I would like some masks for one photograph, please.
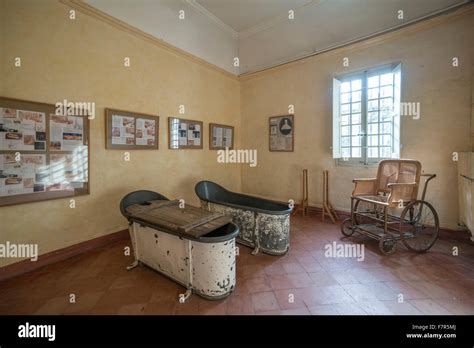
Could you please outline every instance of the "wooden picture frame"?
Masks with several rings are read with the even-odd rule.
[[[223,133],[228,130],[232,131],[231,132],[231,137],[230,146],[226,146],[230,149],[234,149],[234,142],[235,134],[234,127],[232,126],[213,123],[209,123],[209,149],[212,150],[217,150],[226,149],[225,142],[226,137],[222,136],[222,140],[223,144],[222,146],[218,146],[214,145],[214,130],[221,128]]]
[[[90,193],[90,122],[87,115],[56,115],[56,105],[17,99],[0,97],[0,207],[19,204],[86,195]],[[55,177],[73,179],[77,180],[53,182]],[[17,137],[7,137],[8,133],[17,134]],[[10,191],[19,193],[6,193]]]
[[[269,151],[274,152],[294,152],[294,115],[292,114],[287,115],[273,116],[269,117]]]
[[[105,110],[106,134],[106,149],[137,150],[159,150],[159,116],[107,108]],[[139,139],[141,143],[146,141],[150,144],[137,144]],[[128,122],[134,126],[129,127],[124,122]],[[139,126],[142,122],[144,125]]]
[[[195,120],[184,119],[176,117],[168,117],[168,148],[173,150],[184,149],[203,149],[203,143],[204,133],[203,122]],[[193,134],[191,139],[189,136],[190,127]],[[195,141],[199,138],[199,142]],[[196,143],[200,143],[197,145],[192,143]]]

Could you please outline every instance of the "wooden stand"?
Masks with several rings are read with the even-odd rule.
[[[323,222],[325,220],[325,216],[328,215],[334,224],[338,219],[339,221],[339,218],[336,212],[329,201],[329,193],[328,195],[329,187],[329,181],[328,183],[329,172],[325,169],[323,172],[323,203],[322,218]]]
[[[298,211],[302,211],[302,216],[306,216],[307,212],[309,211],[308,196],[308,173],[307,169],[303,169],[303,196],[302,200],[300,204],[297,208],[294,213],[296,215]]]

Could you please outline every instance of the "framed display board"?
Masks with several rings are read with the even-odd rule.
[[[232,126],[223,125],[211,123],[209,125],[209,149],[214,150],[218,150],[228,148],[233,150],[234,144],[234,127]]]
[[[68,115],[56,115],[56,105],[0,97],[0,206],[18,204],[89,194],[89,120],[87,116],[75,116],[68,111]]]
[[[159,116],[149,115],[145,114],[105,108],[106,130],[106,149],[124,149],[128,150],[149,149],[159,149]]]
[[[284,115],[282,116],[273,116],[269,118],[269,150],[277,152],[294,152],[294,115]]]
[[[183,119],[179,118],[169,117],[169,149],[203,149],[203,122],[199,121]]]

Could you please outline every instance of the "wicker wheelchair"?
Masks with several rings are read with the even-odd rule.
[[[433,174],[422,174],[420,162],[412,160],[384,160],[379,163],[377,177],[372,179],[354,179],[355,186],[351,198],[351,217],[343,221],[341,225],[341,231],[344,236],[351,236],[356,232],[379,241],[379,248],[383,254],[390,254],[395,252],[397,242],[401,240],[408,249],[420,253],[429,250],[437,240],[439,232],[439,222],[437,213],[431,204],[425,201],[425,197],[429,181],[437,176]],[[417,200],[420,177],[426,177],[421,198]]]

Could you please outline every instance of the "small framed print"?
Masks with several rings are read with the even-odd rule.
[[[234,127],[225,125],[211,123],[209,126],[209,149],[212,150],[229,149],[233,149],[234,145]]]
[[[169,117],[168,121],[169,131],[169,149],[203,149],[203,121],[190,120],[172,117]]]
[[[126,149],[130,150],[139,149],[159,149],[159,116],[156,116],[126,111],[110,109],[105,109],[106,119],[106,149]]]
[[[273,116],[269,118],[269,150],[276,152],[294,152],[294,115],[284,115],[282,116]]]

